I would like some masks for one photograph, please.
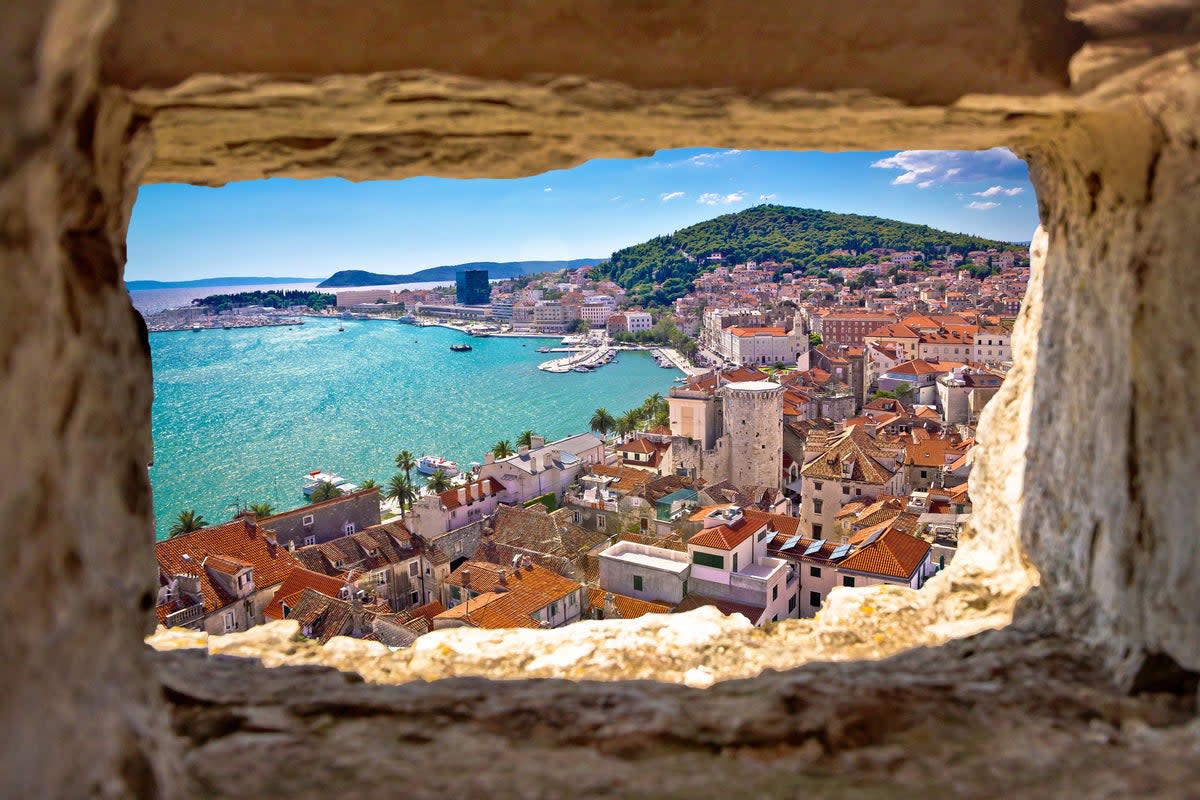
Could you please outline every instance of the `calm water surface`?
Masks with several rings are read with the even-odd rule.
[[[443,455],[464,465],[477,460],[500,438],[512,440],[529,428],[551,439],[586,430],[593,410],[604,405],[615,416],[657,391],[664,395],[679,371],[659,368],[646,353],[621,353],[613,363],[592,373],[547,374],[536,369],[538,362],[555,357],[534,350],[559,339],[474,338],[443,328],[420,328],[384,321],[347,321],[341,333],[336,320],[308,319],[303,326],[151,333],[155,390],[153,413],[155,460],[150,472],[160,539],[180,510],[193,507],[211,523],[227,519],[236,503],[269,502],[281,511],[304,503],[299,480],[310,469],[332,470],[355,482],[371,477],[382,483],[394,472],[393,457],[401,449]],[[473,352],[450,353],[449,344],[468,340]]]

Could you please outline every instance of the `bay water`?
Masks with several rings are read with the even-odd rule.
[[[660,368],[647,353],[622,352],[613,363],[590,373],[553,374],[537,370],[538,363],[562,355],[536,353],[537,347],[558,345],[559,338],[473,338],[447,328],[410,326],[391,321],[345,321],[308,317],[298,326],[151,333],[155,396],[153,408],[154,462],[150,469],[158,538],[162,539],[180,510],[193,508],[211,523],[227,520],[239,504],[267,502],[280,511],[304,504],[300,488],[303,475],[313,469],[331,470],[356,483],[371,477],[382,485],[396,471],[392,461],[399,450],[440,455],[465,465],[478,460],[500,439],[514,440],[528,428],[550,440],[585,431],[596,407],[605,406],[615,417],[657,392],[665,395],[679,371]],[[451,353],[450,344],[471,343],[471,352]]]

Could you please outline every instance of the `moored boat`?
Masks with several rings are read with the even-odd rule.
[[[302,482],[302,491],[305,496],[311,496],[316,487],[322,483],[327,482],[335,486],[341,487],[349,483],[346,479],[334,473],[327,473],[320,470],[313,470],[305,475]]]
[[[470,351],[473,349],[470,345],[462,343],[451,345],[449,349],[454,352],[463,352]]]
[[[425,455],[420,458],[417,463],[417,470],[423,474],[431,475],[440,470],[449,477],[454,477],[458,475],[460,471],[456,462],[437,456]]]

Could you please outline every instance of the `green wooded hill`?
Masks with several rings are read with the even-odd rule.
[[[873,262],[869,255],[845,256],[829,254],[838,248],[863,253],[874,248],[922,250],[927,260],[949,252],[965,253],[971,250],[1015,247],[1010,243],[882,218],[774,205],[761,205],[740,212],[724,215],[618,251],[592,271],[592,277],[608,277],[628,291],[639,303],[664,305],[687,293],[695,276],[715,268],[716,264],[703,261],[710,254],[721,253],[729,264],[750,260],[788,263],[807,274],[822,274],[832,267],[857,266]]]

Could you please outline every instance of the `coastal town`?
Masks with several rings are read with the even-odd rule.
[[[491,282],[486,274],[461,273],[454,289],[339,289],[325,314],[373,316],[417,324],[445,324],[479,335],[565,335],[568,352],[631,346],[656,347],[664,365],[686,368],[672,388],[618,418],[599,407],[586,430],[552,442],[528,430],[513,445],[502,440],[470,467],[403,451],[388,485],[354,484],[327,472],[307,476],[308,503],[286,510],[248,505],[229,521],[208,525],[184,511],[170,537],[155,544],[160,590],[155,604],[159,623],[224,635],[282,618],[297,621],[303,636],[324,643],[344,635],[400,648],[444,628],[553,628],[593,619],[626,619],[711,606],[760,626],[817,615],[832,593],[883,583],[919,589],[952,561],[972,508],[968,485],[979,414],[1003,384],[1012,360],[1011,331],[1029,278],[1028,253],[1016,247],[938,254],[892,247],[841,253],[852,263],[812,275],[777,261],[729,261],[721,251],[687,256],[705,267],[670,305],[641,306],[620,285],[589,267]]]

